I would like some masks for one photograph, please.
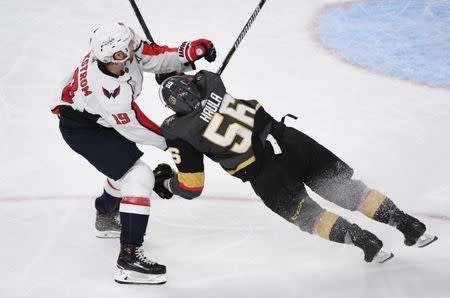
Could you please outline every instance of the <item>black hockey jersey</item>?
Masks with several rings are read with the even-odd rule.
[[[173,193],[190,199],[201,194],[204,184],[203,154],[222,166],[228,173],[245,181],[251,180],[255,176],[259,166],[259,159],[265,139],[269,133],[273,119],[256,100],[246,100],[236,99],[227,93],[221,79],[217,74],[203,70],[196,74],[195,80],[203,98],[202,105],[191,113],[183,116],[174,115],[166,119],[161,127],[164,136],[170,151],[179,171],[177,175],[170,181],[170,187]]]

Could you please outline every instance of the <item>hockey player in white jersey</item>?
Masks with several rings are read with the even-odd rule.
[[[158,45],[144,40],[137,36],[131,28],[121,23],[99,26],[92,34],[90,41],[91,51],[85,55],[79,65],[64,83],[61,94],[53,106],[52,112],[58,115],[60,120],[59,128],[65,141],[73,150],[83,156],[98,170],[106,176],[103,194],[96,199],[95,205],[97,210],[96,227],[99,237],[120,237],[121,248],[117,264],[118,270],[115,281],[126,283],[143,283],[152,284],[165,282],[166,267],[151,261],[145,257],[142,247],[150,211],[150,197],[154,184],[154,176],[151,168],[141,160],[142,152],[137,148],[136,143],[153,146],[165,150],[166,144],[158,126],[145,116],[135,101],[142,91],[143,79],[143,72],[150,72],[158,74],[192,70],[185,64],[204,58],[211,63],[216,57],[215,49],[211,41],[203,39],[182,43],[178,48]]]

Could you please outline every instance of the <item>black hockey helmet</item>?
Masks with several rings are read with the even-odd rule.
[[[199,89],[193,81],[195,76],[186,75],[181,76],[173,76],[168,78],[161,84],[159,92],[160,98],[163,102],[163,103],[177,114],[181,115],[185,115],[190,113],[196,109],[201,105],[201,95]]]

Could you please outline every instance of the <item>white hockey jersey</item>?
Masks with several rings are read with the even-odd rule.
[[[92,53],[87,54],[71,76],[64,84],[61,96],[52,106],[52,113],[59,114],[60,105],[70,105],[74,110],[100,116],[96,122],[103,126],[113,128],[126,138],[136,143],[155,146],[164,150],[167,146],[158,126],[145,116],[135,101],[141,93],[143,81],[143,72],[162,73],[177,71],[186,71],[191,69],[181,63],[178,56],[177,49],[145,42],[137,37],[135,55],[132,62],[127,62],[124,74],[118,77],[114,77],[106,74],[100,69],[96,60]]]

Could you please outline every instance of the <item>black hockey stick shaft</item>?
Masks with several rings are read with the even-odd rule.
[[[155,42],[145,22],[135,1],[136,0],[129,0],[130,3],[141,26],[145,34],[147,39],[152,43],[156,43]],[[194,62],[187,62],[189,63],[185,63],[185,65],[191,65],[192,69],[195,70],[196,68]]]
[[[222,65],[217,72],[218,75],[221,75],[235,52],[254,21],[265,3],[268,0],[261,0],[256,8],[253,12],[246,24],[239,35],[235,42],[233,46],[228,53],[222,64]]]
[[[153,37],[152,37],[148,28],[136,3],[135,0],[129,0],[130,3],[141,26],[145,34],[147,39],[151,42],[154,43]]]

